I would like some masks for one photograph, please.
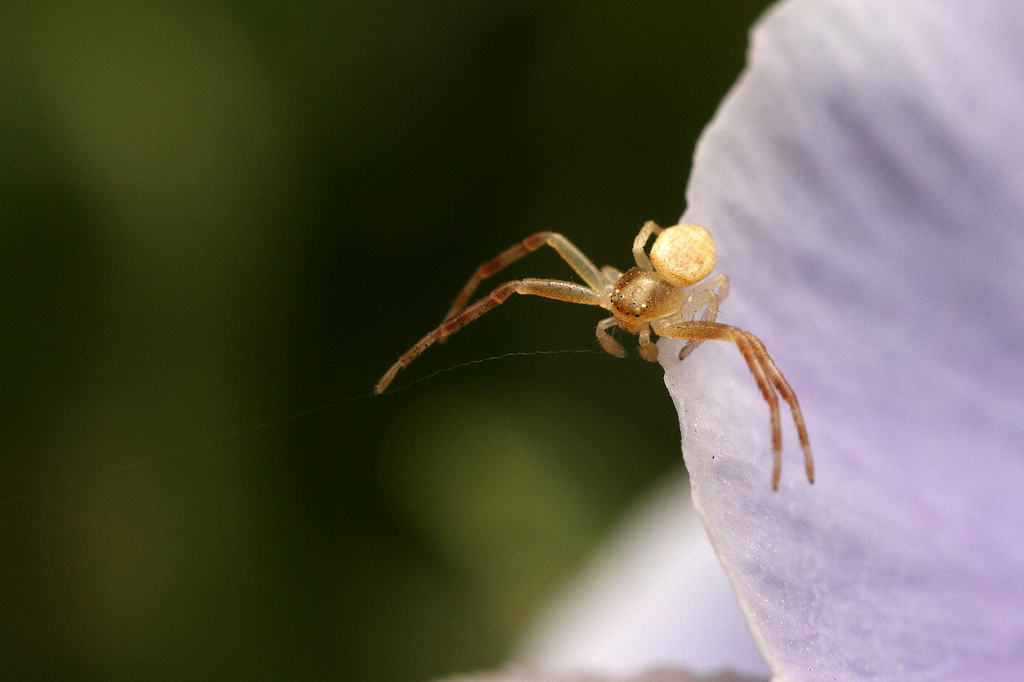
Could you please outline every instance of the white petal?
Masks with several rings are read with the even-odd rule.
[[[696,675],[683,671],[668,669],[660,669],[634,676],[614,676],[590,673],[551,674],[525,669],[513,668],[509,670],[456,676],[447,678],[440,682],[759,682],[755,679],[733,673],[718,673],[710,675]]]
[[[655,668],[674,666],[705,674],[727,669],[766,678],[769,670],[758,652],[702,526],[691,506],[685,479],[682,475],[665,482],[622,523],[599,555],[560,599],[550,606],[515,660],[530,668],[565,674],[586,670],[618,675],[637,675]]]
[[[778,679],[1016,679],[1024,667],[1024,168],[1024,5],[1008,2],[938,3],[889,0],[797,0],[776,6],[755,31],[750,65],[701,140],[688,193],[687,221],[708,226],[718,242],[720,267],[733,281],[721,318],[760,335],[801,399],[815,452],[818,480],[812,487],[803,479],[794,432],[788,429],[782,487],[770,490],[771,452],[767,410],[736,348],[706,343],[682,364],[671,359],[673,342],[662,343],[667,382],[678,405],[695,501],[762,650]]]

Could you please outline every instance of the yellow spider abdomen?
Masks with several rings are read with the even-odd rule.
[[[650,261],[655,270],[677,286],[689,286],[705,278],[715,267],[716,257],[713,239],[706,229],[698,225],[689,224],[668,227],[659,235],[650,250]]]

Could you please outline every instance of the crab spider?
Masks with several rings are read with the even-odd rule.
[[[651,334],[687,341],[678,355],[682,359],[704,340],[734,341],[742,354],[770,410],[774,462],[771,485],[777,490],[781,472],[781,429],[779,396],[789,405],[804,454],[806,477],[813,484],[814,470],[808,436],[797,397],[759,339],[747,331],[716,321],[720,303],[728,294],[728,278],[722,273],[708,279],[716,261],[714,241],[706,229],[697,225],[676,225],[665,229],[648,220],[635,238],[632,250],[637,266],[623,273],[608,265],[600,269],[561,233],[538,232],[481,265],[460,292],[441,325],[421,339],[391,366],[375,387],[375,394],[383,392],[399,372],[430,346],[507,300],[514,293],[529,294],[575,303],[598,306],[611,312],[611,316],[597,323],[596,336],[604,351],[622,358],[626,351],[606,330],[616,326],[639,337],[639,354],[648,361],[655,361],[659,354]],[[550,279],[525,279],[508,281],[468,307],[469,300],[483,280],[545,244],[551,246],[587,284]],[[648,256],[644,249],[651,236],[657,236]],[[690,319],[703,310],[700,320]]]

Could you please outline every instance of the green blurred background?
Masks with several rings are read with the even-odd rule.
[[[393,394],[367,395],[378,377],[400,353],[437,323],[477,264],[538,229],[563,231],[599,263],[628,267],[631,239],[647,218],[670,224],[680,216],[694,142],[742,66],[747,30],[766,2],[447,1],[441,2],[60,2],[7,0],[0,12],[0,334],[0,675],[4,679],[324,679],[410,681],[499,664],[533,615],[639,493],[680,464],[678,424],[657,365],[604,355],[592,337],[599,310],[536,299],[513,299],[400,373]],[[569,268],[543,251],[509,269],[507,275],[570,277]],[[518,356],[456,368],[401,390],[409,382],[460,363],[541,349],[591,352]],[[250,427],[327,405],[320,410],[254,430]]]

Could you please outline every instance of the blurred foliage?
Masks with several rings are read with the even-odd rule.
[[[475,265],[536,230],[562,230],[598,262],[628,267],[630,242],[643,220],[677,220],[695,140],[742,66],[746,31],[766,3],[455,0],[425,3],[180,1],[102,2],[9,0],[0,11],[0,388],[5,427],[0,434],[0,663],[4,679],[304,679],[415,680],[499,663],[537,609],[640,490],[680,461],[678,424],[656,365],[597,353],[594,310],[543,300],[514,300],[422,357],[380,399],[365,395],[395,357],[436,324]],[[553,254],[541,252],[509,269],[509,276],[570,276]],[[411,381],[467,361],[562,348],[594,353],[518,356],[460,367],[401,390]]]

